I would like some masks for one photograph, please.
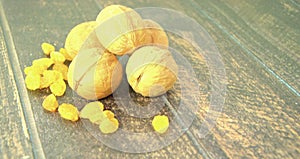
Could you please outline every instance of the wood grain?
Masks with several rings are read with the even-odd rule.
[[[0,84],[0,97],[1,101],[0,106],[0,117],[1,115],[0,121],[1,125],[0,130],[0,158],[10,158],[13,156],[17,158],[29,158],[33,157],[32,148],[28,131],[28,127],[26,121],[18,92],[15,81],[14,75],[12,70],[4,37],[2,27],[0,27],[0,53],[1,57],[0,62],[0,75],[1,79]]]
[[[58,49],[62,47],[67,33],[72,27],[81,22],[94,19],[102,7],[111,4],[122,4],[133,8],[150,6],[171,8],[184,13],[193,18],[205,28],[214,40],[223,58],[227,75],[227,90],[226,101],[222,112],[217,112],[220,116],[215,127],[212,132],[203,138],[196,137],[209,109],[209,94],[211,90],[209,72],[204,60],[190,44],[171,35],[169,37],[181,50],[183,54],[185,53],[195,69],[203,93],[200,101],[193,101],[199,105],[199,109],[196,113],[198,117],[190,127],[189,132],[167,147],[158,151],[141,154],[122,153],[107,147],[92,136],[84,127],[82,122],[72,123],[61,119],[57,113],[52,114],[45,112],[41,106],[42,99],[49,94],[49,90],[27,91],[41,144],[46,158],[200,158],[204,157],[219,158],[295,158],[300,155],[299,97],[296,93],[300,91],[299,73],[299,27],[299,5],[295,5],[292,1],[238,1],[234,0],[226,1],[190,1],[144,1],[140,0],[128,1],[117,0],[113,1],[88,0],[56,1],[47,0],[35,1],[25,0],[21,1],[2,1],[3,6],[10,28],[19,62],[19,66],[14,66],[21,70],[33,60],[45,56],[41,53],[40,44],[46,42],[54,43]],[[2,57],[0,61],[1,86],[0,93],[2,101],[0,106],[1,124],[0,137],[1,141],[0,158],[7,158],[34,157],[34,149],[27,133],[26,123],[23,114],[20,99],[16,85],[21,83],[15,78],[23,78],[21,74],[16,74],[10,66],[4,36],[1,37],[3,31],[0,29],[0,52]],[[59,98],[59,102],[73,102],[73,92],[68,88],[64,97]],[[113,100],[109,98],[103,100],[110,108],[114,105]],[[170,92],[169,97],[176,97],[177,92]],[[267,4],[271,4],[271,9],[263,8]],[[288,86],[292,87],[295,91],[291,90]],[[204,151],[201,155],[199,149]],[[194,142],[190,136],[194,136]]]

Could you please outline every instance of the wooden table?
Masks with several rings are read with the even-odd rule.
[[[61,1],[42,0],[38,1],[22,0],[0,0],[0,51],[1,55],[0,64],[0,95],[1,99],[0,110],[0,158],[144,158],[296,158],[300,156],[300,123],[299,119],[300,105],[300,44],[299,32],[300,20],[299,16],[300,2],[296,0],[258,0],[250,1],[224,0],[218,1],[214,0],[158,1],[135,0],[126,2],[119,0],[111,1],[89,0],[81,1],[77,0]],[[25,88],[23,68],[29,66],[33,60],[44,56],[39,46],[43,42],[55,43],[56,48],[63,47],[65,38],[69,30],[77,24],[94,19],[102,8],[111,4],[122,4],[133,8],[142,7],[159,7],[170,8],[181,12],[193,18],[206,29],[215,42],[223,59],[226,71],[227,83],[226,101],[214,128],[203,138],[195,138],[199,124],[205,115],[205,108],[200,108],[196,119],[188,131],[172,144],[160,150],[146,153],[125,153],[109,148],[96,139],[86,130],[81,121],[74,124],[60,118],[58,113],[48,113],[43,110],[41,103],[45,96],[49,94],[49,90],[37,91],[30,91]],[[61,102],[71,100],[72,91],[68,88],[65,96],[57,99]],[[203,96],[207,100],[209,96]]]

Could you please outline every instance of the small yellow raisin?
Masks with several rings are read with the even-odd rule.
[[[85,105],[85,107],[81,110],[80,115],[81,118],[86,118],[90,120],[90,122],[94,123],[95,124],[100,124],[105,118],[106,120],[106,117],[104,113],[103,112],[104,107],[102,103],[98,101],[94,102],[91,102]]]
[[[36,68],[41,67],[39,68],[48,69],[53,63],[54,65],[54,61],[52,59],[48,58],[39,58],[41,59],[37,59],[32,62],[32,66],[34,66]]]
[[[89,117],[90,122],[98,125],[102,123],[106,118],[107,120],[107,118],[103,113],[103,112],[96,114]]]
[[[50,57],[54,62],[55,63],[64,63],[65,59],[65,57],[59,52],[54,51],[50,53]]]
[[[41,76],[38,74],[28,74],[25,79],[25,83],[27,88],[30,90],[35,90],[39,88],[40,88]]]
[[[109,110],[107,110],[103,111],[103,112],[108,119],[110,119],[114,118],[114,113],[113,112]]]
[[[54,82],[52,80],[47,78],[47,77],[42,76],[41,79],[40,86],[41,90],[43,88],[47,88]]]
[[[166,132],[169,126],[169,120],[167,116],[163,115],[159,115],[155,116],[152,122],[152,125],[155,131],[159,133],[163,133]]]
[[[63,80],[62,74],[59,72],[55,70],[45,70],[42,75],[41,79],[41,83],[40,88],[47,88],[56,81],[61,80]]]
[[[83,118],[88,118],[93,115],[98,113],[102,113],[104,108],[103,104],[101,102],[97,101],[93,102],[91,102],[85,105],[84,107],[80,112],[80,117]]]
[[[100,131],[105,134],[113,133],[114,132],[118,129],[119,125],[119,123],[117,119],[115,118],[113,118],[111,119],[108,118],[106,119],[102,122],[101,123],[99,126]]]
[[[63,77],[63,79],[67,81],[68,76],[67,78],[68,70],[68,66],[62,63],[55,63],[52,68],[52,69],[62,73]]]
[[[72,57],[68,54],[65,48],[61,48],[59,51],[65,58],[66,60],[71,61],[72,61]]]
[[[62,73],[59,72],[55,70],[45,70],[42,75],[44,75],[42,76],[47,78],[47,79],[52,81],[53,82],[60,80],[63,80],[63,76]]]
[[[58,107],[58,102],[56,98],[53,94],[51,94],[47,96],[44,100],[42,104],[43,108],[48,111],[53,112],[55,112]]]
[[[47,43],[43,43],[42,42],[41,47],[45,55],[49,55],[51,52],[55,51],[55,47],[51,44]]]
[[[43,68],[36,67],[32,66],[27,66],[29,67],[25,67],[24,70],[25,75],[34,74],[42,74],[45,69]]]
[[[58,80],[56,81],[52,84],[50,86],[50,91],[56,96],[61,96],[65,93],[66,89],[66,83],[62,80]]]
[[[77,121],[79,118],[79,114],[78,110],[75,106],[71,104],[64,103],[62,104],[58,107],[58,111],[61,117],[67,120],[73,121]]]

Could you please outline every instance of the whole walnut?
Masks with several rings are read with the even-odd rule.
[[[88,49],[81,49],[79,54],[74,58],[69,67],[68,76],[68,81],[69,85],[76,93],[82,97],[90,100],[95,99],[100,99],[109,96],[119,85],[122,79],[122,71],[123,73],[122,67],[115,55],[111,54],[112,53],[107,52],[100,48],[92,48]]]
[[[143,28],[143,23],[142,19],[139,14],[132,9],[121,5],[111,5],[104,8],[98,15],[96,19],[98,25],[96,29],[96,33],[98,38],[100,42],[108,51],[117,55],[122,55],[130,53],[134,50],[137,42],[135,41],[141,41],[138,39],[144,38],[144,32],[138,32],[134,31]]]
[[[160,25],[154,21],[149,19],[143,19],[143,24],[144,28],[141,30],[139,31],[143,31],[145,34],[144,38],[140,38],[141,41],[138,42],[137,46],[150,45],[159,45],[159,46],[168,48],[169,44],[168,39],[168,37],[166,33]]]
[[[92,31],[94,31],[98,23],[95,21],[87,21],[89,22],[84,22],[77,25],[73,28],[71,30],[68,34],[66,39],[65,42],[65,48],[68,54],[67,59],[71,61],[78,53],[78,52],[85,41],[88,37]]]
[[[176,63],[168,49],[162,47],[154,46],[143,46],[135,51],[131,56],[128,61],[126,67],[126,71],[127,79],[129,83],[135,92],[142,94],[144,96],[152,97],[161,95],[165,93],[172,88],[177,79],[178,67]]]

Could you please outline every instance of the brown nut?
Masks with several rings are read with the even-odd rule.
[[[122,79],[122,67],[117,58],[113,54],[106,52],[101,49],[97,48],[90,49],[85,49],[81,50],[79,54],[74,58],[69,67],[68,76],[68,82],[70,87],[79,95],[87,99],[98,99],[103,98],[111,94],[119,85]]]
[[[104,8],[98,15],[96,21],[98,22],[98,26],[96,29],[97,36],[101,44],[109,51],[117,55],[122,55],[127,54],[133,51],[135,47],[137,39],[140,42],[139,38],[144,38],[144,32],[136,32],[136,30],[143,28],[143,24],[142,19],[139,14],[132,9],[121,5],[111,5]]]
[[[143,46],[135,51],[129,59],[126,68],[126,72],[128,81],[131,86],[135,92],[142,94],[143,96],[147,96],[152,97],[161,95],[168,91],[173,86],[177,79],[178,66],[177,65],[171,54],[167,49],[156,46]]]
[[[74,57],[78,54],[79,50],[92,31],[94,30],[97,25],[97,22],[95,21],[87,21],[89,22],[84,22],[77,25],[68,33],[65,43],[65,48],[68,56],[66,56],[67,60],[71,61]]]
[[[149,19],[143,19],[143,21],[144,29],[140,30],[141,32],[142,30],[145,34],[145,38],[139,39],[143,41],[139,41],[136,46],[139,47],[139,46],[148,45],[156,45],[168,48],[169,44],[168,39],[168,37],[166,33],[160,25],[154,21]]]

